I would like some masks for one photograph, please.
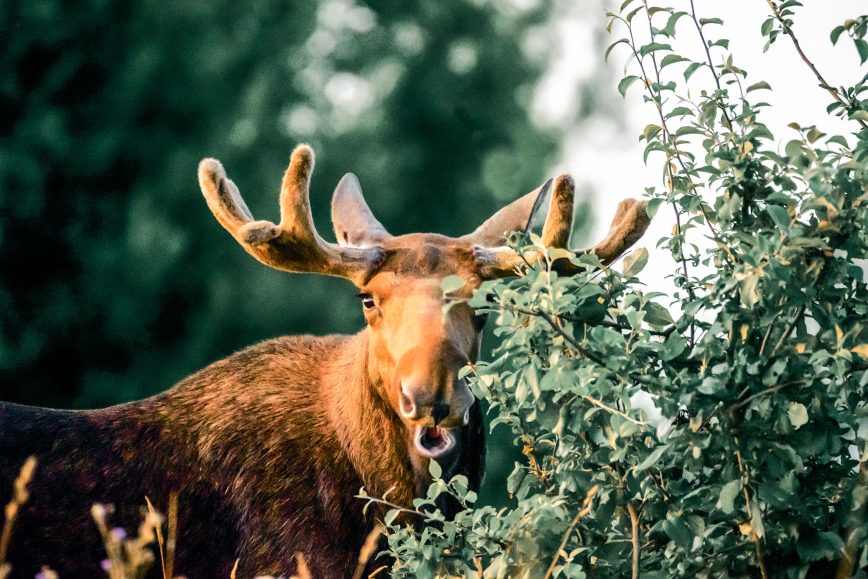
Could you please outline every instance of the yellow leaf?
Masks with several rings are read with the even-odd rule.
[[[602,304],[605,303],[605,299],[601,296],[597,298],[598,303]]]
[[[837,341],[839,345],[842,340],[843,336],[843,332],[840,327],[836,323],[835,328],[835,329]]]
[[[861,344],[850,348],[852,352],[868,360],[868,344]]]
[[[742,534],[746,536],[751,537],[752,535],[752,525],[748,522],[744,523],[740,523],[739,525],[739,529]]]
[[[742,341],[746,341],[748,333],[748,329],[749,329],[747,324],[743,324],[740,329],[741,337]]]
[[[805,351],[806,345],[805,343],[797,343],[795,347],[797,354],[801,354]]]
[[[562,248],[548,248],[546,250],[549,260],[554,261],[558,259],[568,259],[573,255],[569,250]]]

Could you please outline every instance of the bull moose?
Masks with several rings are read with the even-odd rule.
[[[370,211],[354,174],[345,175],[333,194],[332,217],[337,244],[325,241],[313,227],[308,190],[315,157],[306,144],[295,148],[280,191],[280,222],[256,221],[218,160],[206,159],[199,164],[199,185],[214,216],[248,253],[264,264],[287,272],[309,272],[346,278],[357,287],[367,326],[355,335],[279,337],[250,346],[191,375],[167,391],[147,399],[96,410],[57,410],[0,403],[0,488],[10,488],[23,459],[32,454],[40,460],[28,502],[18,518],[8,554],[16,576],[32,577],[42,564],[50,565],[63,577],[99,576],[102,546],[89,514],[94,501],[115,505],[114,523],[133,528],[146,495],[159,505],[177,491],[180,507],[176,571],[192,578],[227,577],[238,559],[237,577],[293,572],[296,552],[302,553],[317,577],[347,577],[353,573],[361,545],[381,514],[354,497],[361,487],[405,506],[428,488],[430,459],[438,460],[446,477],[464,473],[473,489],[480,487],[484,471],[485,438],[480,407],[458,370],[477,359],[483,322],[465,302],[443,312],[442,278],[455,274],[466,281],[459,293],[467,298],[484,280],[514,275],[517,263],[526,258],[504,244],[507,232],[527,230],[535,213],[550,199],[541,240],[550,247],[566,247],[572,222],[574,192],[571,177],[563,175],[501,209],[470,234],[456,238],[426,233],[391,236]],[[607,237],[592,249],[604,264],[615,259],[640,237],[649,223],[643,201],[622,201]],[[562,258],[564,271],[576,267]]]

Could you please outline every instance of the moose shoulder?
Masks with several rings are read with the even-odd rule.
[[[313,152],[303,144],[294,150],[280,192],[281,223],[255,221],[235,186],[216,160],[204,159],[199,168],[199,182],[211,212],[247,252],[266,265],[289,272],[310,272],[347,278],[358,288],[367,326],[355,336],[285,337],[257,344],[209,366],[153,398],[100,410],[64,411],[0,404],[0,488],[9,488],[23,459],[32,453],[40,459],[28,503],[19,517],[8,553],[16,576],[31,576],[45,563],[65,577],[97,576],[103,555],[89,512],[94,501],[115,504],[113,523],[134,528],[145,496],[164,506],[171,491],[180,493],[177,573],[193,577],[227,576],[238,558],[240,575],[291,573],[297,552],[303,553],[317,577],[352,576],[364,539],[382,513],[353,498],[363,485],[374,496],[389,492],[390,500],[407,505],[428,486],[428,461],[437,459],[447,477],[461,472],[477,490],[482,480],[485,442],[479,406],[458,371],[477,358],[482,323],[468,306],[460,303],[443,315],[440,282],[447,275],[462,276],[468,296],[484,279],[512,275],[522,257],[503,245],[508,231],[526,230],[549,190],[551,194],[542,240],[549,246],[566,247],[572,222],[573,188],[570,177],[561,176],[499,211],[472,233],[456,239],[434,234],[390,235],[371,213],[353,174],[343,177],[334,194],[331,212],[338,244],[322,240],[311,220],[308,187],[314,163]],[[648,222],[643,203],[629,199],[621,204],[607,238],[592,249],[605,262],[616,258],[644,232]],[[564,259],[558,269],[567,274],[573,266]]]

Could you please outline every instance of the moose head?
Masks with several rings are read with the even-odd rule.
[[[318,233],[311,218],[309,186],[315,155],[306,144],[295,148],[280,191],[280,224],[255,220],[238,191],[218,161],[204,158],[199,167],[199,182],[209,207],[222,226],[257,260],[275,269],[291,272],[308,272],[347,278],[357,287],[367,326],[367,366],[369,383],[405,425],[412,462],[418,466],[428,459],[448,460],[456,445],[455,431],[468,423],[474,398],[465,381],[458,376],[462,366],[477,359],[483,322],[466,303],[457,303],[444,316],[444,298],[440,282],[445,276],[458,275],[466,282],[458,296],[469,297],[484,280],[513,275],[519,263],[528,258],[505,246],[507,233],[528,230],[534,215],[551,197],[541,239],[546,246],[566,248],[572,224],[574,186],[569,175],[560,176],[498,211],[474,231],[457,239],[427,232],[392,236],[374,216],[365,201],[358,181],[352,173],[344,176],[333,194],[332,219],[338,244],[327,242]],[[649,223],[644,202],[629,199],[621,203],[607,238],[591,250],[605,263],[615,259],[640,237]],[[560,259],[557,268],[566,275],[578,269],[568,260]]]

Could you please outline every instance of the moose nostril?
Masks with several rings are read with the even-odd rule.
[[[448,416],[450,409],[449,405],[443,402],[438,402],[433,406],[432,411],[432,417],[435,422],[435,424],[440,422]]]
[[[399,403],[401,414],[406,418],[411,418],[415,416],[416,412],[416,406],[413,398],[406,393],[404,387],[402,386],[399,396]]]

